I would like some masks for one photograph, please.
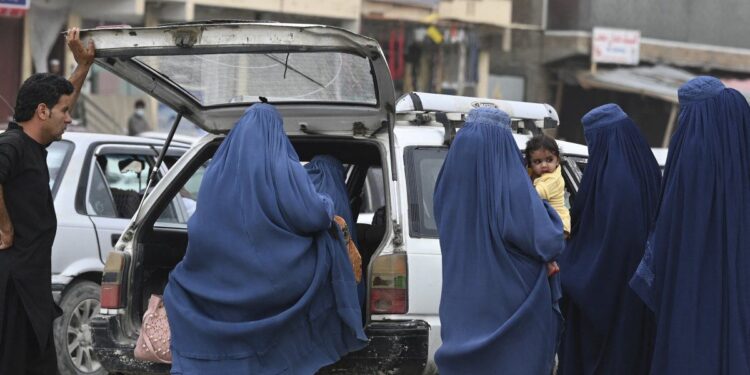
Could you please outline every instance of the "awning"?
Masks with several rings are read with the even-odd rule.
[[[576,77],[580,85],[586,89],[594,88],[642,95],[662,100],[672,104],[672,107],[662,142],[662,147],[667,147],[676,122],[678,110],[678,89],[686,82],[695,77],[695,75],[682,69],[661,65],[654,66],[641,66],[629,68],[621,68],[609,70],[591,71],[580,71]],[[745,97],[750,99],[750,81],[726,78],[722,80],[726,86],[734,88],[741,92]]]
[[[679,103],[677,93],[680,86],[696,76],[684,70],[664,65],[643,66],[628,68],[621,68],[609,70],[600,70],[595,72],[587,71],[582,71],[577,74],[578,83],[585,89],[593,88],[637,94],[660,99],[675,104]],[[744,96],[750,98],[750,85],[747,80],[740,80],[728,78],[722,80],[727,87],[732,87],[743,93]]]
[[[591,88],[625,92],[647,96],[663,100],[672,103],[678,103],[677,91],[680,86],[695,76],[683,70],[667,66],[658,65],[649,67],[620,68],[611,70],[600,70],[596,72],[584,71],[577,74],[577,79],[580,85],[587,89]]]

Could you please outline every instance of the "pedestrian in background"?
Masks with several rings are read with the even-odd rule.
[[[661,173],[655,158],[646,141],[628,115],[617,104],[607,104],[591,110],[582,119],[589,157],[572,209],[573,224],[571,237],[559,261],[561,271],[560,275],[565,299],[565,328],[559,352],[559,375],[645,375],[649,373],[653,336],[653,314],[629,287],[628,283],[643,255],[651,223],[657,207]]]
[[[560,331],[561,317],[557,304],[559,285],[552,285],[557,279],[548,277],[547,264],[555,260],[564,248],[563,226],[559,216],[552,207],[540,199],[529,178],[510,130],[510,118],[505,112],[492,108],[477,108],[469,113],[465,124],[451,145],[437,180],[434,197],[434,205],[442,255],[442,290],[439,313],[441,322],[442,346],[436,351],[435,360],[441,375],[466,374],[478,375],[487,374],[539,375],[551,374]]]
[[[51,251],[57,224],[53,200],[49,187],[49,174],[46,162],[46,146],[60,138],[72,120],[70,114],[94,59],[94,47],[92,42],[86,47],[80,42],[78,29],[70,29],[67,34],[67,42],[78,65],[69,80],[53,74],[42,73],[31,76],[22,85],[17,96],[14,118],[7,131],[0,135],[0,374],[32,374],[47,375],[57,373],[57,362],[52,331],[53,320],[62,312],[52,299],[51,280]]]
[[[656,315],[656,332],[651,373],[657,375],[698,374],[727,375],[750,374],[750,234],[750,131],[750,107],[745,97],[737,91],[726,87],[716,78],[703,76],[692,79],[680,88],[678,94],[681,108],[678,128],[671,139],[657,217],[642,261],[630,285]]]
[[[63,75],[61,64],[59,59],[54,58],[49,61],[49,73],[56,75]]]
[[[128,121],[128,135],[135,136],[141,133],[148,131],[150,128],[146,120],[145,115],[145,102],[140,99],[135,101],[133,114],[130,117]]]

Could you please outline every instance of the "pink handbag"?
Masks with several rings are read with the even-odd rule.
[[[134,356],[137,360],[172,364],[172,357],[170,349],[170,331],[165,308],[163,303],[162,296],[153,294],[150,297],[148,307],[143,317],[141,329],[134,352]]]

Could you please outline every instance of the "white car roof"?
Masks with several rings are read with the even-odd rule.
[[[532,120],[541,124],[546,120],[551,121],[555,127],[560,124],[557,112],[552,106],[543,103],[523,102],[485,98],[418,92],[413,92],[404,95],[398,99],[396,106],[396,113],[403,114],[414,112],[437,112],[466,114],[473,109],[483,107],[497,108],[505,112],[513,119]]]
[[[415,146],[439,146],[443,145],[444,139],[444,128],[440,126],[396,126],[395,131],[398,145],[402,147]],[[575,143],[557,140],[562,154],[586,157],[588,156],[588,150],[587,146]],[[531,135],[514,133],[513,136],[520,150],[525,149],[526,143],[531,137]]]
[[[100,133],[76,132],[67,132],[63,134],[62,139],[71,141],[77,144],[88,144],[101,142],[132,143],[146,144],[156,146],[163,146],[165,141],[156,139],[150,138],[132,136]],[[189,147],[191,144],[173,140],[172,146],[176,146]]]
[[[432,118],[432,114],[439,112],[445,113],[450,121],[462,122],[465,115],[474,108],[485,107],[493,107],[505,111],[513,120],[529,120],[534,122],[537,128],[541,128],[551,123],[556,127],[559,122],[558,114],[552,106],[542,103],[521,102],[484,98],[416,92],[404,94],[397,102],[397,124],[395,132],[398,136],[398,144],[404,146],[412,146],[425,145],[438,146],[444,144],[444,128]],[[588,149],[586,145],[557,140],[557,142],[563,154],[588,157]],[[528,132],[533,129],[526,129],[526,134],[512,133],[520,150],[525,149],[526,142],[533,136]],[[431,118],[419,120],[419,115],[429,113]],[[417,126],[409,126],[415,123],[421,123]]]

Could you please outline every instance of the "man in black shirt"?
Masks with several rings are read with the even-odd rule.
[[[58,373],[52,328],[53,320],[62,314],[53,301],[51,291],[51,250],[56,230],[56,217],[49,185],[49,174],[46,162],[46,146],[60,138],[71,120],[70,113],[94,59],[94,47],[92,42],[85,48],[79,39],[79,29],[70,29],[67,34],[67,42],[78,64],[69,81],[54,74],[36,74],[27,79],[19,89],[14,116],[16,122],[10,123],[7,131],[0,135],[0,374],[54,374]]]

